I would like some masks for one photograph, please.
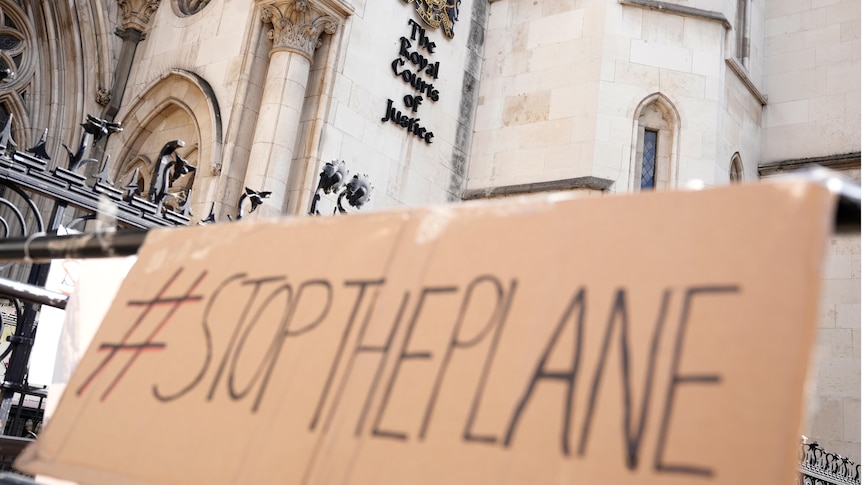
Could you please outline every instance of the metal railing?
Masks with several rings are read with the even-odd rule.
[[[82,125],[83,131],[75,153],[68,149],[68,163],[52,164],[46,146],[47,132],[38,144],[25,152],[14,149],[17,145],[11,136],[11,115],[0,130],[0,237],[5,242],[23,241],[20,245],[6,244],[19,253],[17,262],[1,265],[0,296],[10,301],[16,310],[14,332],[8,339],[8,345],[0,354],[0,359],[10,358],[0,389],[0,429],[3,435],[23,437],[31,435],[41,420],[41,404],[33,408],[24,401],[36,399],[41,403],[45,393],[45,388],[30,386],[28,364],[36,332],[40,305],[64,306],[62,295],[50,295],[44,289],[50,264],[40,264],[37,255],[46,238],[55,238],[59,227],[82,229],[101,218],[99,225],[104,232],[94,238],[96,243],[114,242],[122,232],[114,232],[117,228],[144,231],[157,227],[183,226],[190,224],[189,193],[183,193],[172,207],[165,203],[169,197],[178,198],[167,191],[179,177],[193,171],[175,152],[181,141],[168,142],[159,155],[157,168],[161,169],[162,183],[150,187],[149,193],[143,194],[144,187],[137,187],[137,176],[121,188],[109,179],[107,160],[96,159],[89,146],[121,129],[118,123],[111,123],[89,116]],[[83,174],[85,166],[99,164],[100,171],[90,176]],[[5,324],[6,317],[0,311],[0,324]]]
[[[797,480],[797,485],[839,485],[860,484],[860,465],[847,458],[836,453],[828,452],[815,441],[809,443],[804,436],[799,451],[799,476]]]

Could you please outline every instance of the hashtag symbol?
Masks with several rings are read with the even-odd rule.
[[[82,396],[92,382],[103,372],[120,352],[129,352],[133,354],[120,370],[100,397],[100,401],[104,401],[111,393],[143,351],[157,351],[165,348],[166,343],[153,341],[159,333],[171,320],[177,310],[185,304],[202,300],[204,296],[191,294],[202,281],[208,272],[203,271],[182,296],[165,296],[174,282],[184,270],[180,267],[159,291],[155,298],[148,300],[136,300],[128,301],[127,305],[131,307],[143,307],[143,311],[125,334],[119,343],[103,343],[98,347],[98,352],[106,352],[105,356],[99,365],[76,391],[77,396]],[[129,342],[132,336],[141,324],[145,321],[152,310],[160,306],[168,306],[168,311],[151,332],[143,341]]]

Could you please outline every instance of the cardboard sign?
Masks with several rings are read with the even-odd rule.
[[[55,415],[40,439],[15,464],[23,470],[90,483],[119,484],[259,483],[348,484],[509,484],[542,483],[684,484],[792,483],[808,356],[814,337],[820,266],[834,201],[823,187],[798,183],[734,187],[691,193],[663,193],[575,200],[559,196],[355,216],[228,224],[153,232],[73,377]]]

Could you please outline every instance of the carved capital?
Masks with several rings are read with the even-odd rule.
[[[122,28],[125,30],[135,30],[139,32],[145,32],[150,22],[151,18],[159,7],[161,0],[116,0],[122,12]]]
[[[96,96],[96,100],[100,105],[105,106],[111,101],[112,97],[112,93],[110,89],[98,88]]]
[[[266,5],[262,9],[261,18],[265,25],[271,26],[267,33],[268,38],[273,41],[272,51],[285,50],[302,54],[310,60],[320,43],[320,34],[324,33],[334,34],[342,18],[322,1],[316,0],[285,0]]]

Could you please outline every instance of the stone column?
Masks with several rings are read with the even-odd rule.
[[[130,77],[136,51],[138,44],[146,38],[146,32],[153,16],[159,7],[161,0],[116,0],[122,12],[121,28],[116,29],[115,34],[123,40],[122,46],[115,70],[113,84],[109,90],[99,90],[96,101],[105,106],[101,117],[109,122],[114,120],[121,106],[126,88]],[[91,154],[95,158],[103,160],[108,140],[108,136],[95,141]]]
[[[249,217],[274,217],[283,213],[288,176],[297,143],[301,112],[306,93],[312,57],[323,32],[333,34],[342,18],[323,0],[290,0],[280,1],[263,6],[261,20],[271,28],[266,34],[272,41],[270,60],[263,90],[259,115],[257,120],[245,178],[245,186],[254,190],[270,191],[272,195],[257,212]]]
[[[107,105],[102,117],[112,122],[120,107],[129,78],[134,57],[138,43],[145,39],[147,30],[153,16],[159,7],[161,0],[116,0],[122,12],[122,28],[118,28],[115,33],[124,40],[116,68],[114,83],[110,91],[99,93],[101,100],[105,101]]]

